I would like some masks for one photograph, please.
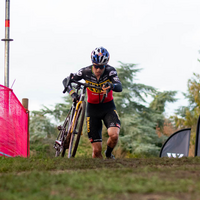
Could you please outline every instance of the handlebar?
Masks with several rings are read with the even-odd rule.
[[[69,81],[72,83],[77,83],[75,84],[81,85],[87,88],[88,87],[97,89],[102,90],[102,88],[97,86],[91,85],[86,83],[82,83],[78,81],[74,80]],[[63,92],[64,94],[65,92],[66,94],[67,88],[66,86]],[[70,85],[68,84],[70,83],[66,84],[66,85]]]
[[[70,74],[68,81],[67,81],[65,89],[64,88],[63,93],[66,93],[68,85],[71,83],[75,83],[79,85],[80,87],[81,85],[87,88],[88,87],[97,89],[102,90],[102,87],[95,86],[90,84],[84,83],[82,83],[78,81],[71,79],[73,75],[74,74]],[[102,98],[101,103],[103,103],[103,102],[107,96],[108,92],[108,91],[107,89],[106,94],[104,94]]]
[[[71,72],[70,75],[65,86],[65,90],[64,88],[63,93],[66,93],[68,85],[72,82],[71,79],[73,75]]]

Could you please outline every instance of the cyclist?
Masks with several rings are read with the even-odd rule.
[[[122,92],[122,86],[120,81],[117,75],[115,68],[107,64],[110,57],[109,53],[104,47],[99,47],[92,51],[91,55],[92,65],[82,68],[78,72],[73,75],[72,79],[79,81],[78,80],[84,79],[86,83],[102,87],[102,91],[90,88],[87,88],[87,93],[88,97],[87,102],[87,113],[86,115],[87,131],[90,142],[91,142],[93,151],[92,156],[94,158],[103,158],[102,153],[102,120],[103,120],[108,132],[107,148],[104,155],[108,158],[115,159],[115,158],[112,152],[117,143],[120,130],[120,122],[113,99],[113,91],[118,92]],[[67,90],[73,99],[78,100],[79,96],[76,92],[72,90],[71,86],[68,86]],[[103,96],[106,92],[108,89],[108,94],[103,103],[100,103]],[[69,77],[68,77],[62,81],[65,88],[67,81]]]

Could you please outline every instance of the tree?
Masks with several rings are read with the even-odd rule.
[[[158,127],[160,132],[164,132],[164,126],[166,129],[166,125],[171,122],[168,120],[170,119],[165,119],[164,114],[163,114],[165,111],[165,106],[166,102],[171,103],[172,103],[178,100],[173,97],[178,93],[175,91],[165,91],[161,92],[157,91],[151,96],[154,98],[152,102],[150,104],[150,108],[155,111],[158,115],[158,116],[161,115],[164,117],[159,117],[157,120],[157,129]],[[164,124],[165,122],[165,126]]]
[[[57,136],[58,132],[57,128],[58,124],[62,124],[64,120],[68,113],[71,106],[71,101],[72,103],[71,97],[68,95],[67,95],[62,99],[64,99],[64,103],[57,103],[53,108],[53,109],[46,106],[42,106],[44,107],[39,111],[32,111],[30,115],[30,139],[33,140],[43,138],[47,138],[54,137],[54,138]]]
[[[164,116],[163,114],[166,102],[175,102],[174,95],[177,93],[173,91],[157,92],[155,88],[153,87],[142,84],[135,81],[136,79],[137,73],[141,71],[135,64],[127,64],[120,62],[120,66],[117,69],[118,75],[122,83],[123,91],[119,93],[113,93],[114,99],[121,122],[121,129],[120,133],[119,146],[121,147],[135,156],[140,154],[145,155],[158,155],[161,146],[165,138],[163,134],[160,138],[156,133],[156,128],[158,127],[162,128],[164,123]],[[35,112],[35,115],[32,116],[31,121],[33,127],[40,127],[40,129],[31,129],[35,134],[44,131],[49,131],[48,135],[53,135],[53,133],[48,130],[46,126],[55,127],[56,125],[50,123],[52,120],[56,122],[56,124],[61,123],[66,116],[72,102],[71,96],[67,94],[65,98],[64,97],[65,102],[56,104],[53,109],[44,106],[40,111]],[[149,104],[148,101],[150,97],[154,100]]]
[[[55,104],[54,108],[53,109],[46,107],[48,106],[43,106],[43,110],[42,108],[41,111],[43,114],[44,115],[48,115],[53,117],[56,122],[61,123],[63,122],[66,117],[68,113],[70,108],[71,108],[72,100],[71,96],[67,93],[65,97],[63,97],[64,101],[64,103],[59,103]]]
[[[166,137],[163,136],[159,138],[156,133],[156,126],[162,128],[164,124],[164,116],[163,114],[166,101],[167,102],[173,102],[176,100],[174,97],[177,92],[173,91],[157,92],[155,88],[153,87],[138,83],[136,83],[134,78],[135,78],[138,71],[139,73],[141,69],[135,68],[138,67],[134,64],[125,64],[120,62],[120,68],[117,69],[118,75],[122,83],[123,87],[123,91],[120,93],[114,93],[114,97],[116,106],[120,116],[122,124],[120,134],[120,142],[121,146],[133,154],[159,155],[158,154],[161,146]],[[147,100],[150,96],[154,98],[150,105],[147,102]]]
[[[57,135],[55,126],[48,117],[44,115],[42,111],[32,111],[30,115],[30,124],[29,128],[30,134],[30,140],[32,141],[37,140],[41,138],[52,138],[50,137]]]
[[[175,124],[178,129],[189,128],[191,128],[191,145],[190,155],[194,154],[191,151],[195,152],[194,151],[194,150],[196,131],[197,121],[200,114],[200,75],[195,73],[193,73],[193,77],[192,78],[188,80],[188,88],[186,93],[183,93],[184,97],[188,100],[188,106],[182,106],[178,108],[175,114],[177,115],[171,117],[174,120]]]

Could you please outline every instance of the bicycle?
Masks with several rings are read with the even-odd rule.
[[[67,90],[67,88],[70,83],[75,83],[74,88],[76,89],[76,93],[79,94],[79,98],[78,103],[74,100],[66,118],[62,126],[58,126],[59,133],[56,140],[55,141],[54,147],[56,150],[55,157],[57,157],[61,154],[62,157],[64,157],[67,149],[68,149],[68,158],[73,157],[75,157],[78,146],[79,145],[80,137],[82,134],[83,126],[85,115],[86,102],[85,101],[86,88],[93,88],[98,90],[102,90],[102,88],[97,86],[91,85],[86,83],[82,83],[78,81],[76,81],[70,78],[74,75],[70,73],[70,76],[63,92],[64,94]],[[103,95],[101,102],[102,104],[107,94],[107,93]]]

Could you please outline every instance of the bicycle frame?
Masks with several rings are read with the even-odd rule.
[[[68,143],[69,145],[68,158],[71,158],[71,152],[74,157],[78,146],[79,140],[82,133],[82,127],[84,119],[84,117],[83,113],[85,113],[85,100],[86,88],[88,87],[95,88],[101,90],[103,89],[100,87],[91,85],[84,83],[79,82],[74,80],[71,80],[67,82],[70,84],[70,82],[75,83],[75,85],[77,95],[80,91],[80,96],[78,101],[74,100],[73,101],[71,108],[64,122],[63,126],[61,126],[59,135],[58,136],[55,142],[54,147],[56,150],[56,158],[62,151],[62,156],[64,156],[65,152],[68,147]],[[77,135],[75,144],[73,148],[73,154],[72,151],[73,142],[75,135],[76,133]],[[79,120],[79,116],[81,120],[80,125],[76,126]],[[104,96],[103,94],[102,102],[105,98],[106,94]],[[64,94],[66,91],[66,87],[63,92]],[[76,132],[77,127],[78,128],[78,132]],[[68,127],[65,126],[69,125],[68,126]]]
[[[78,102],[73,101],[72,108],[71,106],[72,112],[72,113],[70,117],[70,121],[69,119],[70,122],[74,122],[75,116],[76,118],[77,112],[79,107],[82,102],[83,100],[84,102],[86,90],[86,86],[82,87],[84,88],[79,87],[76,92],[78,93],[79,89],[80,91],[81,89],[80,98]],[[71,133],[74,127],[74,123],[70,126],[71,130],[70,129]]]

